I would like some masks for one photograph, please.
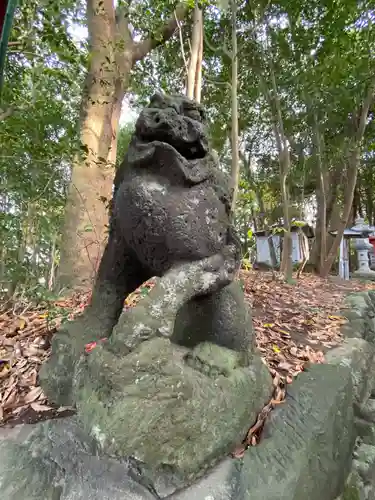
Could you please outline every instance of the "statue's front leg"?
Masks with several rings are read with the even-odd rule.
[[[113,331],[110,341],[109,348],[115,352],[128,353],[142,342],[155,336],[172,337],[176,316],[183,305],[195,297],[208,295],[227,285],[232,281],[236,267],[235,257],[236,248],[229,246],[224,249],[223,253],[198,261],[184,264],[174,267],[161,278],[159,278],[156,284],[149,294],[133,309],[123,313]]]

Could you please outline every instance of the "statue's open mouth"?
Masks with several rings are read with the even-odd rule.
[[[156,133],[150,142],[150,136],[141,135],[141,139],[143,144],[149,144],[157,141],[159,144],[163,144],[167,145],[172,148],[176,151],[187,160],[190,161],[205,158],[208,151],[202,143],[198,142],[191,144],[187,143],[183,143],[179,141],[170,140],[166,142],[165,137],[158,137]]]
[[[201,144],[197,144],[189,145],[190,144],[178,145],[169,144],[173,147],[187,160],[193,160],[200,159],[205,157],[207,153]]]

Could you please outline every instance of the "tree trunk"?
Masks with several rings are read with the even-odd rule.
[[[87,110],[81,124],[81,140],[88,150],[88,154],[74,161],[65,214],[64,237],[62,241],[61,256],[61,263],[59,273],[60,285],[84,290],[90,288],[94,279],[106,241],[106,228],[108,217],[105,202],[111,199],[113,175],[113,154],[116,154],[116,139],[113,135],[113,127],[118,128],[119,113],[116,108],[121,108],[122,99],[116,102],[112,99],[107,98],[108,105],[100,96],[100,81],[98,77],[98,83],[89,85],[87,94],[84,99],[83,105]]]
[[[203,37],[203,14],[197,3],[195,4],[193,15],[193,22],[191,38],[191,50],[187,74],[187,78],[186,93],[187,97],[191,99],[195,98],[200,102],[201,90],[200,88],[201,84],[201,69],[202,59]]]
[[[287,165],[289,161],[285,156],[290,154],[284,150],[281,156],[280,154],[280,170],[281,192],[282,200],[284,225],[282,258],[281,260],[280,271],[284,273],[285,278],[289,283],[292,279],[293,268],[292,259],[292,240],[291,225],[289,213],[289,195],[287,183],[287,177],[289,169]]]
[[[327,177],[327,173],[323,166],[322,151],[322,142],[319,127],[319,122],[316,114],[314,111],[314,131],[315,147],[318,166],[319,180],[319,187],[317,199],[318,207],[318,212],[316,228],[316,245],[317,259],[315,263],[319,273],[322,268],[327,251]]]
[[[232,26],[232,65],[231,88],[231,143],[232,151],[231,174],[232,203],[231,206],[232,218],[234,214],[237,200],[240,176],[239,148],[238,127],[238,99],[237,95],[238,79],[238,59],[237,36],[237,9],[236,0],[231,0]]]
[[[89,66],[81,103],[80,138],[85,154],[76,157],[73,163],[65,214],[65,219],[61,249],[61,258],[59,270],[59,285],[68,289],[87,290],[92,286],[106,241],[106,229],[108,221],[107,201],[111,199],[114,165],[116,160],[117,142],[117,134],[122,103],[128,87],[131,69],[136,62],[142,59],[152,50],[162,44],[172,36],[178,24],[185,16],[188,7],[183,3],[178,5],[174,13],[160,32],[136,43],[132,38],[127,13],[120,6],[115,13],[113,0],[87,0],[87,13],[90,47]]]
[[[362,217],[361,211],[362,213],[360,198],[359,185],[358,187],[359,182],[358,175],[357,177],[357,183],[354,190],[353,200],[351,214],[351,224],[354,225],[355,221],[357,219],[357,215]]]
[[[47,279],[48,286],[48,290],[51,291],[54,289],[55,276],[56,264],[56,246],[57,234],[53,235],[51,251],[50,252],[50,267],[48,271],[48,281]]]
[[[282,256],[281,260],[280,271],[284,273],[285,278],[289,283],[292,279],[293,270],[292,257],[292,241],[291,224],[289,210],[290,205],[289,196],[289,192],[287,180],[291,165],[289,148],[284,129],[284,125],[275,74],[270,60],[270,70],[272,93],[270,91],[264,79],[262,79],[262,85],[269,104],[273,123],[273,130],[278,152],[280,173],[280,183],[283,211],[283,237]]]
[[[366,213],[369,225],[373,225],[374,223],[374,209],[373,196],[373,192],[371,188],[372,184],[368,184],[365,190],[366,196],[366,204],[365,202],[366,208]]]
[[[269,235],[267,239],[269,250],[270,257],[271,261],[271,265],[273,270],[277,268],[278,262],[273,238],[271,233],[271,235]]]
[[[334,239],[328,254],[324,259],[324,261],[320,271],[320,276],[326,278],[337,256],[337,254],[344,231],[348,223],[351,212],[357,176],[359,160],[359,153],[357,158],[352,157],[349,161],[348,170],[347,185],[345,191],[345,195],[343,211],[337,230],[337,234]]]
[[[202,72],[203,50],[203,38],[204,40],[203,31],[203,14],[201,10],[200,35],[200,39],[196,71],[195,78],[194,99],[199,103],[201,102],[202,82]]]

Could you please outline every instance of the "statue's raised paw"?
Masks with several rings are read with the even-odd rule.
[[[229,245],[224,248],[222,252],[211,257],[206,258],[202,262],[202,273],[196,283],[195,294],[198,295],[205,295],[209,293],[212,293],[229,284],[233,281],[237,268],[236,255],[237,251],[234,245]]]

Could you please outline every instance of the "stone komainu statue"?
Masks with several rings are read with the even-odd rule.
[[[222,253],[230,247],[235,268],[230,271],[231,276],[240,265],[240,243],[230,223],[231,196],[228,176],[220,171],[217,161],[209,148],[204,111],[200,105],[185,97],[156,94],[140,114],[125,159],[116,173],[111,211],[109,239],[101,261],[91,303],[82,317],[67,328],[71,350],[71,337],[78,335],[81,340],[77,349],[83,349],[83,343],[110,336],[119,319],[126,296],[151,277],[165,275],[169,270],[185,263],[194,262]],[[246,359],[252,351],[253,336],[249,332],[249,322],[242,292],[238,284],[232,283],[226,277],[222,282],[191,298],[178,310],[171,341],[189,348],[206,341],[243,353]],[[72,366],[65,362],[60,367],[59,382],[54,385],[53,376],[43,369],[40,376],[45,379],[45,389],[51,399],[63,404],[69,403],[68,391],[61,382],[62,372],[66,372],[67,381],[71,379]],[[52,358],[62,351],[64,329],[54,340]]]

